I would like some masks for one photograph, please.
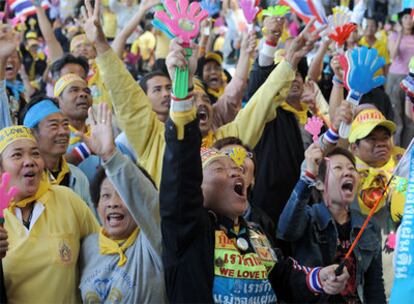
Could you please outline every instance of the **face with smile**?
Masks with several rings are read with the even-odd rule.
[[[11,55],[9,56],[6,62],[5,75],[5,79],[9,81],[13,81],[16,80],[17,75],[19,71],[21,64],[20,58],[18,52],[16,51]]]
[[[329,156],[327,167],[326,177],[327,181],[322,181],[323,185],[319,190],[323,190],[323,195],[325,202],[329,201],[335,204],[343,206],[349,206],[353,201],[357,192],[358,180],[359,176],[354,165],[348,158],[340,154]]]
[[[222,72],[222,68],[216,61],[210,60],[205,63],[203,67],[203,80],[207,87],[212,89],[217,90],[223,86]]]
[[[87,83],[79,81],[74,81],[66,87],[59,98],[59,106],[62,113],[70,119],[81,120],[86,120],[88,116],[88,110],[92,103],[92,98],[90,89],[87,87]]]
[[[34,133],[39,146],[39,149],[42,155],[51,155],[55,157],[60,157],[65,154],[69,143],[70,132],[69,127],[69,119],[59,112],[51,114],[44,118],[38,125]]]
[[[33,140],[27,139],[18,139],[7,146],[1,155],[2,160],[1,167],[1,173],[6,172],[10,173],[10,187],[15,186],[19,189],[19,193],[16,195],[15,200],[18,201],[34,195],[38,190],[44,168],[44,163],[37,145]]]
[[[242,168],[238,167],[229,157],[223,156],[212,161],[203,169],[203,180],[202,187],[204,199],[204,206],[219,214],[234,220],[235,219],[243,214],[247,207],[247,201],[245,185],[245,180],[243,174]]]
[[[393,146],[391,134],[389,130],[384,127],[379,126],[374,129],[369,135],[362,139],[357,143],[352,144],[351,148],[352,148],[354,155],[355,155],[367,164],[372,167],[381,167],[386,164],[389,160],[391,156]]]
[[[107,236],[112,239],[119,240],[128,238],[137,226],[135,222],[118,193],[108,178],[105,178],[101,185],[98,206],[98,213]]]

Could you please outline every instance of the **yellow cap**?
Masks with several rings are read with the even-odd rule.
[[[29,139],[35,141],[36,141],[31,131],[31,129],[23,126],[14,126],[10,127],[7,127],[0,130],[0,154],[4,151],[6,147],[15,141],[21,139]]]
[[[223,62],[223,58],[218,53],[214,52],[208,52],[205,56],[205,60],[208,61],[208,60],[212,60],[216,62],[221,66]]]
[[[67,86],[72,83],[76,82],[80,82],[86,84],[86,81],[77,75],[75,74],[66,74],[62,76],[56,81],[56,82],[54,86],[54,95],[55,97],[59,97]]]
[[[391,121],[386,119],[380,111],[376,109],[367,109],[360,112],[355,118],[352,124],[349,138],[349,142],[353,143],[360,139],[362,139],[369,135],[376,127],[381,126],[385,127],[392,133],[394,133],[396,129],[395,123]]]

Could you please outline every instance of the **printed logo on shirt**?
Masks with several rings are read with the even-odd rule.
[[[116,288],[112,288],[112,279],[96,279],[93,284],[94,288],[94,291],[90,291],[86,293],[85,299],[84,303],[90,303],[88,304],[97,303],[101,303],[105,302],[114,303],[121,303],[123,298],[120,290]]]
[[[72,251],[70,247],[65,241],[66,240],[62,240],[59,244],[59,253],[60,259],[62,263],[67,264],[72,262]]]

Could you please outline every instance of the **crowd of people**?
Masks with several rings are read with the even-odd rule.
[[[360,6],[352,21],[355,26],[344,46],[346,52],[363,46],[376,50],[386,64],[375,73],[387,81],[363,95],[358,107],[346,100],[348,89],[341,49],[326,34],[326,26],[316,26],[316,19],[304,23],[294,11],[273,15],[259,13],[253,24],[248,25],[237,0],[203,0],[200,6],[217,9],[201,22],[199,35],[187,45],[180,37],[170,39],[153,15],[164,7],[160,0],[110,0],[54,1],[47,6],[39,0],[27,1],[36,13],[22,17],[6,6],[0,20],[0,174],[0,206],[8,204],[0,221],[0,303],[380,303],[388,303],[394,280],[394,255],[407,195],[407,178],[394,176],[394,171],[409,149],[414,137],[414,8],[404,8],[394,15],[373,14],[374,1],[343,1],[352,8]],[[314,138],[306,125],[311,119],[321,122],[320,136]],[[349,137],[341,139],[339,130],[342,124],[351,125]],[[333,6],[323,2],[328,16]],[[189,93],[178,98],[178,90]],[[18,188],[10,198],[10,187]],[[183,85],[183,71],[188,71]]]

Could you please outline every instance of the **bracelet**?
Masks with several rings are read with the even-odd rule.
[[[332,83],[337,86],[343,87],[344,85],[343,81],[338,78],[335,76],[334,76],[332,80]]]
[[[172,94],[171,95],[171,111],[176,112],[185,112],[191,110],[193,107],[193,96],[192,92],[186,97],[181,99],[176,97]]]
[[[325,140],[332,144],[336,144],[338,141],[339,139],[339,135],[331,126],[326,133],[325,131],[324,138]]]
[[[85,143],[82,143],[76,147],[72,150],[72,153],[81,161],[85,160],[87,158],[92,154],[91,152]]]
[[[308,274],[307,272],[306,281],[307,285],[310,291],[314,292],[315,293],[323,293],[323,288],[320,277],[319,273],[322,268],[320,267],[314,267]]]

